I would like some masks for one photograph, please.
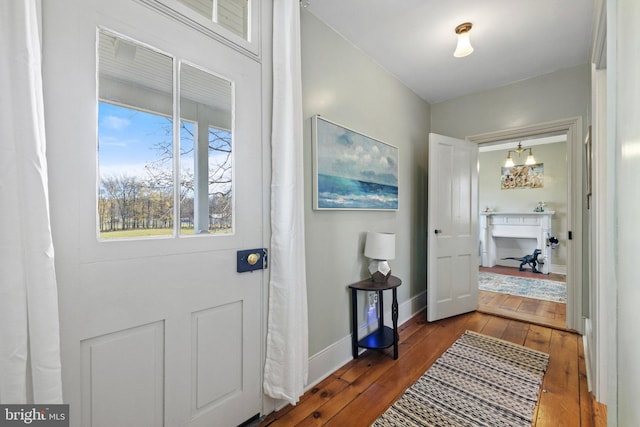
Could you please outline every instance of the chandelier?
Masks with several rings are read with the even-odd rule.
[[[532,148],[523,148],[520,141],[517,147],[515,150],[509,150],[505,163],[505,167],[513,167],[514,163],[510,153],[517,153],[519,158],[521,153],[528,150],[528,155],[524,165],[532,165],[536,163],[536,161],[532,153]]]

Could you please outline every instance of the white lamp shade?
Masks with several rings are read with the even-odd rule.
[[[470,37],[468,32],[461,32],[458,36],[457,46],[454,53],[454,57],[463,57],[468,55],[472,53],[474,49],[471,45],[470,41]]]
[[[514,163],[511,157],[512,156],[508,156],[505,162],[505,167],[513,167],[514,165]]]
[[[529,154],[526,160],[525,164],[528,165],[532,165],[536,163],[536,161],[533,155],[531,154]]]
[[[364,255],[369,258],[379,260],[389,260],[395,258],[395,233],[373,232],[367,232]]]

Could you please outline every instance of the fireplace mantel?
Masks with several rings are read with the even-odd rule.
[[[480,221],[481,262],[483,267],[492,267],[496,265],[497,258],[496,253],[496,237],[511,238],[525,238],[536,239],[536,247],[542,251],[539,260],[543,263],[537,267],[544,274],[549,274],[550,258],[550,248],[547,244],[547,238],[551,233],[551,219],[555,212],[550,210],[545,212],[480,212]]]

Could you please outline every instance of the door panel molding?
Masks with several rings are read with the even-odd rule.
[[[236,301],[231,303],[201,311],[192,314],[192,406],[192,415],[196,415],[200,412],[218,404],[233,393],[238,393],[242,388],[242,341],[243,319],[243,301]],[[219,356],[215,358],[209,356],[214,354]],[[224,351],[217,351],[222,347]]]
[[[90,427],[111,426],[118,425],[124,418],[133,425],[149,427],[163,425],[164,413],[164,321],[158,321],[153,323],[123,330],[81,341],[82,379],[82,425]],[[137,397],[131,399],[132,394]]]

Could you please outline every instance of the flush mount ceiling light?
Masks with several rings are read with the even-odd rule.
[[[470,40],[469,32],[472,27],[472,23],[468,22],[456,26],[455,32],[458,36],[458,39],[456,48],[454,53],[454,57],[464,57],[472,53],[474,49],[471,45]]]
[[[521,153],[527,150],[529,151],[527,158],[524,165],[532,165],[536,163],[536,161],[532,153],[532,148],[523,148],[519,141],[518,146],[515,150],[509,150],[505,163],[505,167],[513,167],[514,163],[511,154],[512,152],[517,153],[519,157]]]

